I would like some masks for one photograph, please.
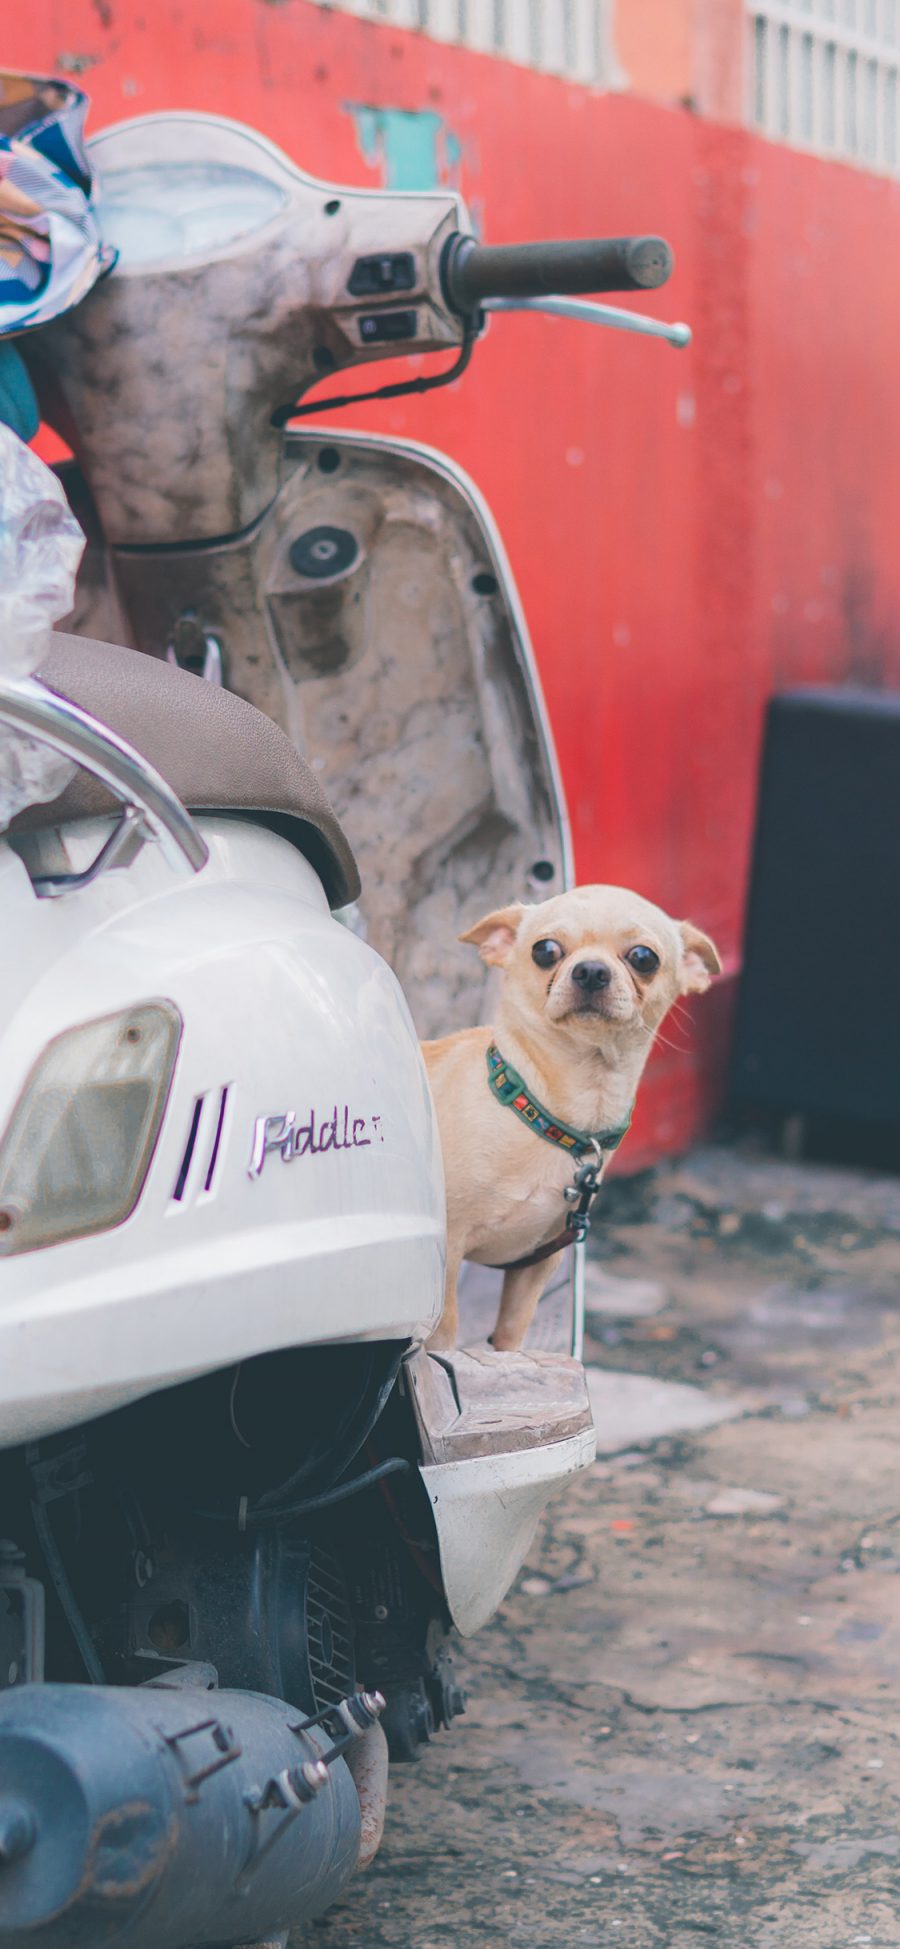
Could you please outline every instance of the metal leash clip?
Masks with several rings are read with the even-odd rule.
[[[570,1207],[566,1220],[566,1229],[573,1234],[576,1242],[581,1242],[587,1235],[591,1226],[593,1204],[599,1193],[605,1154],[595,1139],[590,1139],[590,1146],[593,1152],[593,1159],[582,1164],[576,1172],[574,1182],[564,1190],[565,1203]]]

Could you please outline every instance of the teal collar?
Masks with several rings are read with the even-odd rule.
[[[595,1150],[612,1151],[618,1147],[630,1127],[631,1115],[624,1125],[617,1128],[592,1132],[580,1131],[553,1117],[529,1092],[521,1076],[504,1060],[494,1043],[487,1050],[488,1084],[499,1102],[513,1110],[537,1135],[577,1157]]]

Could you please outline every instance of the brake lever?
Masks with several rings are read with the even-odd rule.
[[[684,323],[666,323],[615,307],[572,297],[552,296],[517,299],[487,298],[480,301],[479,309],[486,311],[538,311],[610,328],[660,338],[679,349],[687,347],[692,341],[692,329]]]

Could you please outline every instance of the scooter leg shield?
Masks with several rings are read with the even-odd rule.
[[[359,1800],[344,1759],[321,1765],[330,1741],[317,1729],[306,1730],[296,1708],[259,1694],[158,1687],[114,1688],[48,1684],[13,1688],[0,1695],[0,1945],[46,1949],[181,1949],[193,1944],[243,1944],[274,1936],[324,1909],[337,1898],[357,1865],[360,1841]]]

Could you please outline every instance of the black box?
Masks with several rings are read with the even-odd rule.
[[[884,691],[809,688],[779,695],[769,705],[733,1059],[733,1090],[737,1102],[783,1112],[900,1125],[900,694]]]

